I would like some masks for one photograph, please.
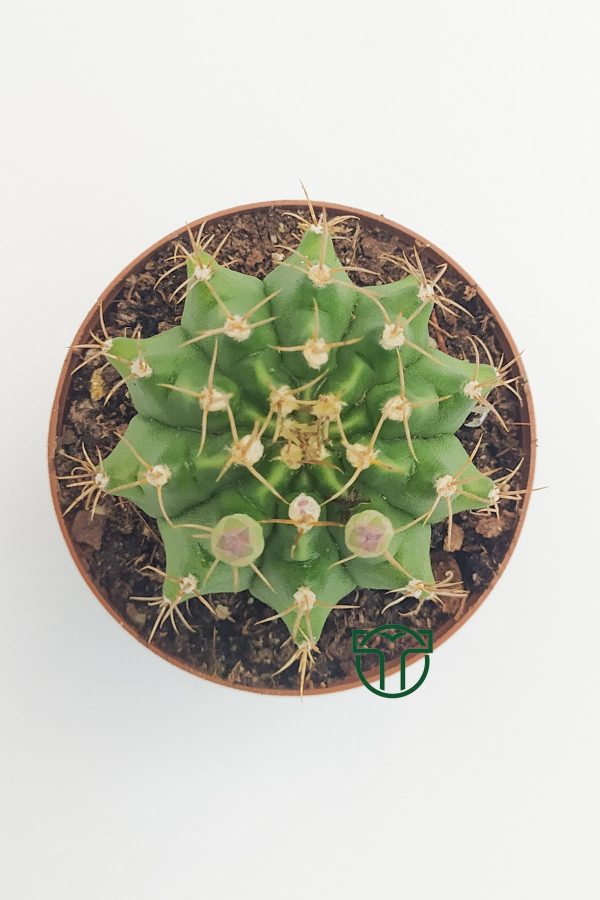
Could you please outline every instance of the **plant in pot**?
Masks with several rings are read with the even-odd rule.
[[[348,683],[348,673],[328,679],[340,641],[350,643],[352,623],[363,625],[377,615],[453,628],[476,604],[452,553],[463,547],[465,514],[472,511],[480,541],[501,537],[500,562],[510,551],[521,519],[507,505],[523,508],[533,469],[529,445],[509,417],[521,401],[523,373],[515,353],[503,359],[488,344],[473,285],[463,285],[460,300],[443,263],[412,241],[399,246],[379,241],[376,272],[355,254],[362,237],[354,215],[318,213],[310,202],[306,208],[278,210],[271,270],[258,277],[242,269],[253,251],[246,236],[236,244],[235,232],[222,234],[204,222],[178,236],[145,271],[151,292],[172,312],[142,337],[134,302],[126,311],[130,334],[111,325],[111,303],[98,305],[96,326],[73,350],[68,367],[90,392],[84,409],[76,394],[65,421],[65,390],[52,424],[63,520],[79,517],[78,533],[105,559],[112,551],[104,526],[98,543],[93,519],[123,516],[140,552],[129,562],[132,578],[121,580],[129,623],[151,643],[171,642],[169,656],[198,671],[242,685],[275,689],[279,679],[301,691]],[[259,644],[260,678],[231,677],[243,656],[239,642]],[[212,632],[213,652],[189,665],[194,634]],[[233,652],[218,659],[216,647],[219,631],[233,632]],[[129,405],[110,421],[101,418],[122,394]],[[491,453],[485,432],[490,423],[505,445]],[[431,560],[432,531],[446,556]],[[101,425],[101,441],[94,441],[90,410]],[[452,353],[448,346],[458,332],[462,352]],[[152,590],[136,593],[132,585],[151,581]],[[238,603],[246,607],[240,629],[236,624]],[[330,636],[323,654],[320,640],[327,627]]]

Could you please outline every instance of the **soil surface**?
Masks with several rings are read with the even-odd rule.
[[[352,628],[372,628],[386,622],[434,629],[434,641],[475,603],[500,566],[509,547],[519,513],[514,503],[502,503],[500,519],[464,513],[455,516],[451,547],[446,543],[447,523],[433,526],[432,563],[438,581],[450,569],[469,593],[465,601],[448,600],[445,609],[428,600],[417,615],[400,618],[399,613],[409,611],[417,602],[409,598],[381,615],[388,598],[383,591],[358,589],[341,603],[357,604],[357,609],[333,611],[319,641],[320,652],[306,680],[305,691],[338,684],[356,673],[350,640]],[[296,665],[275,677],[273,673],[287,662],[292,652],[286,627],[279,621],[256,627],[256,622],[273,612],[246,592],[207,596],[219,612],[217,621],[196,601],[190,602],[188,618],[195,631],[176,634],[167,623],[153,639],[163,652],[199,671],[232,683],[266,689],[299,687]],[[153,521],[125,499],[105,498],[98,506],[94,520],[80,507],[68,513],[65,521],[88,574],[119,617],[147,640],[157,611],[131,596],[149,597],[160,593],[161,578],[139,571],[147,563],[163,569],[165,555]],[[59,475],[68,475],[74,465],[63,455],[81,456],[81,442],[107,456],[115,445],[115,430],[122,430],[135,413],[125,388],[119,388],[105,404],[106,395],[119,377],[98,358],[71,376],[57,436],[56,468]],[[168,300],[183,278],[180,270],[157,281],[173,264],[174,245],[171,241],[149,256],[134,274],[128,276],[103,312],[109,334],[138,331],[145,338],[179,323],[182,307]],[[220,260],[237,260],[232,268],[263,278],[285,255],[284,246],[295,245],[299,237],[296,219],[273,207],[239,213],[210,224],[206,233],[215,233],[214,246],[232,228]],[[445,294],[469,309],[474,319],[461,312],[457,318],[435,311],[430,330],[439,347],[456,356],[473,357],[467,335],[479,334],[497,361],[507,351],[500,328],[478,295],[477,287],[449,268],[440,283]],[[501,467],[504,472],[517,466],[529,441],[527,410],[507,389],[496,390],[493,401],[510,428],[506,433],[492,414],[478,427],[472,420],[457,433],[466,450],[471,451],[482,433],[484,438],[476,459],[479,470]],[[335,244],[343,264],[363,267],[379,274],[384,281],[400,278],[400,271],[381,257],[412,249],[412,240],[383,225],[364,220],[345,224]],[[61,506],[65,510],[77,494],[61,480],[59,490]],[[432,250],[418,245],[428,272],[441,262]],[[352,273],[354,282],[367,285],[378,280],[371,275]],[[93,351],[74,351],[73,367],[84,359]],[[512,485],[517,488],[526,482],[527,471],[520,472]],[[397,659],[398,649],[389,648],[389,654]]]

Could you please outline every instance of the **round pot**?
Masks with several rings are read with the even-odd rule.
[[[204,670],[174,650],[166,649],[155,642],[148,644],[136,623],[125,615],[113,596],[99,585],[90,570],[90,547],[82,543],[73,532],[73,512],[66,521],[63,511],[66,505],[61,495],[55,467],[56,455],[63,443],[67,409],[72,389],[71,375],[82,359],[72,348],[68,353],[62,369],[51,414],[48,453],[52,499],[63,536],[76,565],[93,593],[113,617],[131,634],[160,656],[194,674],[220,684],[266,693],[298,694],[290,685],[279,687],[267,678],[257,684],[235,682]],[[526,491],[517,506],[508,537],[494,558],[493,570],[486,579],[471,580],[469,596],[458,619],[448,616],[433,626],[435,649],[469,619],[490,593],[505,568],[518,540],[526,513],[533,477],[535,453],[535,426],[532,402],[522,361],[517,357],[511,375],[518,375],[522,404],[516,421],[512,423],[511,432],[523,459],[519,486]],[[356,217],[360,224],[363,253],[368,253],[369,241],[406,249],[418,246],[421,257],[427,261],[448,266],[446,276],[463,289],[465,298],[476,305],[484,321],[490,322],[496,344],[507,362],[518,356],[512,337],[490,300],[461,267],[440,250],[413,232],[383,217],[348,207],[314,202],[315,208],[325,207],[329,216],[344,215]],[[90,331],[98,329],[100,307],[108,317],[112,306],[131,278],[147,271],[151,260],[187,233],[187,225],[159,241],[139,256],[114,279],[85,318],[73,341],[73,346],[87,342]],[[202,222],[215,227],[223,226],[225,221],[243,229],[251,250],[257,232],[255,219],[269,215],[281,216],[287,212],[307,212],[305,201],[282,200],[248,205],[219,212],[192,223],[192,228],[198,228]],[[305,694],[321,693],[353,687],[361,683],[353,668],[326,686],[314,685],[307,681]],[[453,320],[446,320],[436,333],[440,336],[438,342],[443,348],[444,340],[452,339]],[[386,675],[392,675],[400,669],[397,657],[386,665]],[[102,552],[111,554],[110,537],[104,536]],[[270,250],[277,251],[278,234],[269,236]],[[374,669],[365,673],[370,680],[376,679],[378,672]],[[413,620],[397,619],[411,626]],[[412,663],[421,657],[413,656],[408,658]],[[481,537],[482,546],[488,538]]]

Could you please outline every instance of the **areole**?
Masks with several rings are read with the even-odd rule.
[[[505,555],[491,582],[475,599],[463,616],[457,621],[450,620],[435,633],[434,644],[436,648],[467,620],[489,594],[506,566],[519,538],[527,507],[533,478],[535,451],[535,426],[532,402],[521,360],[516,359],[515,369],[523,380],[523,421],[529,424],[520,428],[521,449],[524,459],[522,469],[525,492],[519,507],[516,527]],[[70,350],[63,366],[53,407],[49,435],[49,463],[52,497],[63,536],[79,570],[94,594],[117,621],[134,636],[148,646],[145,641],[131,625],[115,612],[109,601],[90,577],[67,527],[60,507],[54,465],[57,437],[61,430],[68,396],[70,377],[78,362],[74,352]],[[99,308],[109,309],[120,287],[127,276],[140,270],[149,256],[168,243],[182,236],[187,229],[182,228],[163,238],[139,256],[116,277],[103,293],[80,327],[73,344],[82,343],[99,322]],[[315,202],[315,206],[324,206],[329,215],[351,215],[423,245],[472,287],[476,287],[472,279],[452,260],[440,250],[411,231],[383,217],[347,207]],[[274,207],[284,210],[296,210],[306,205],[304,201],[283,200],[251,204],[222,211],[198,220],[191,227],[197,227],[203,222],[210,224],[243,212]],[[166,653],[154,644],[149,644],[151,650],[169,661],[194,674],[220,684],[263,693],[298,694],[293,690],[232,684],[224,679],[206,674],[176,657]],[[492,304],[483,292],[477,286],[477,294],[496,321],[500,333],[499,340],[506,360],[519,356],[509,332]],[[355,686],[361,682],[355,674],[330,687],[307,688],[305,694],[323,693]],[[398,670],[398,662],[386,667],[386,673],[391,675]],[[411,413],[404,408],[396,410],[399,417],[406,416]],[[314,277],[324,277],[319,271]],[[410,661],[420,658],[414,655]]]

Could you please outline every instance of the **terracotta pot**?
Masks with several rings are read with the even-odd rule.
[[[76,565],[92,592],[108,611],[127,631],[160,656],[186,670],[205,679],[227,686],[262,693],[288,694],[297,695],[294,690],[240,685],[204,673],[180,659],[165,652],[154,644],[148,644],[140,634],[118,614],[91,578],[65,523],[59,503],[58,486],[54,466],[57,436],[62,430],[65,406],[69,391],[71,373],[80,360],[70,350],[63,365],[55,397],[50,421],[48,455],[52,498],[62,534]],[[315,208],[326,207],[329,217],[340,214],[357,216],[362,222],[366,221],[383,231],[393,232],[407,242],[427,247],[428,255],[445,263],[462,279],[475,288],[478,296],[494,318],[501,334],[497,334],[506,361],[517,357],[517,351],[511,335],[491,302],[465,271],[443,252],[413,232],[384,217],[353,208],[314,201]],[[187,226],[160,240],[140,255],[118,275],[106,289],[86,317],[74,338],[73,345],[85,342],[91,330],[97,330],[100,303],[106,311],[113,302],[124,279],[129,275],[142,269],[146,260],[164,245],[185,235]],[[470,607],[458,621],[450,620],[434,632],[434,649],[438,647],[469,619],[489,595],[506,566],[519,538],[529,501],[527,492],[517,510],[517,525],[506,552],[491,582],[474,598],[470,593]],[[533,480],[536,442],[533,404],[522,362],[519,358],[514,366],[523,380],[520,390],[523,398],[522,419],[523,426],[520,431],[523,460],[523,486],[531,490]],[[202,221],[212,223],[233,215],[271,207],[294,210],[307,207],[305,201],[283,200],[245,205],[222,211],[192,223],[196,229]],[[316,694],[350,688],[361,684],[355,673],[327,688],[307,688],[304,694]],[[400,669],[397,661],[386,666],[386,676],[395,674]],[[374,669],[366,675],[372,681],[378,676]],[[415,662],[422,657],[412,655],[411,662]]]

